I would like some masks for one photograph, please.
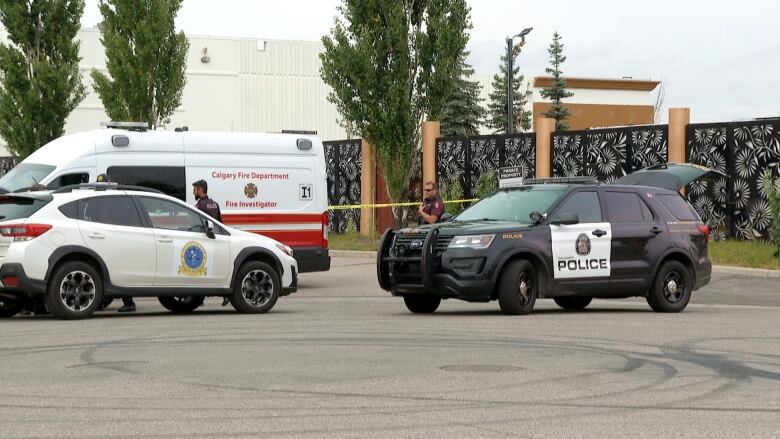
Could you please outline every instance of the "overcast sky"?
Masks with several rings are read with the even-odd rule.
[[[526,27],[534,27],[525,49],[518,59],[522,73],[529,77],[543,74],[548,61],[547,48],[556,29],[562,34],[568,59],[563,68],[564,74],[574,76],[648,79],[663,80],[667,83],[665,106],[691,107],[693,121],[700,122],[780,116],[780,2],[769,0],[657,0],[640,2],[632,0],[558,0],[554,1],[496,0],[471,0],[473,28],[468,48],[471,52],[470,61],[479,73],[495,73],[506,35],[514,34]],[[317,40],[331,29],[339,0],[186,0],[176,24],[189,34],[304,40]],[[92,27],[99,22],[98,0],[88,0],[83,25]]]

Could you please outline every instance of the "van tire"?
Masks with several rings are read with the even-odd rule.
[[[538,294],[538,276],[536,270],[530,261],[522,259],[519,259],[509,262],[502,272],[498,287],[498,298],[501,311],[505,314],[510,315],[527,315],[533,310]]]
[[[429,314],[435,312],[438,308],[441,302],[441,297],[428,294],[412,294],[403,296],[407,309],[413,313]]]
[[[90,264],[80,261],[71,261],[60,265],[55,271],[49,282],[47,292],[44,299],[47,310],[55,317],[66,320],[73,320],[91,317],[94,312],[101,306],[103,297],[103,286],[102,279],[98,271]]]
[[[194,311],[204,303],[205,297],[203,296],[159,296],[158,300],[163,307],[174,313],[189,313]]]
[[[230,299],[232,305],[239,313],[254,314],[266,313],[273,308],[281,293],[281,283],[279,273],[266,263],[259,261],[250,261],[243,264],[238,272]]]
[[[661,267],[656,275],[656,277],[647,297],[647,302],[654,311],[668,313],[677,313],[683,311],[687,306],[690,300],[693,286],[693,276],[685,265],[678,261],[674,260],[667,260]],[[677,287],[672,290],[672,286]]]
[[[23,309],[23,305],[21,301],[8,298],[4,298],[0,297],[0,318],[10,318],[16,315]]]
[[[582,310],[586,308],[592,301],[592,297],[584,296],[572,296],[570,297],[559,297],[553,298],[556,304],[563,309],[568,310]]]

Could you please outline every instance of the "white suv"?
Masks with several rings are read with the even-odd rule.
[[[177,199],[148,189],[100,183],[65,187],[54,191],[0,194],[0,317],[10,317],[18,313],[29,298],[42,297],[51,314],[64,319],[87,318],[108,299],[124,296],[156,296],[162,305],[173,312],[189,312],[199,307],[207,296],[226,296],[237,311],[245,313],[263,313],[271,309],[279,297],[297,291],[297,264],[289,247],[267,237],[230,228]]]

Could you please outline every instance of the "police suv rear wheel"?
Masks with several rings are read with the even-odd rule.
[[[441,297],[427,294],[413,294],[404,296],[404,301],[409,311],[413,313],[420,313],[427,314],[434,313],[438,308],[441,302]]]
[[[89,264],[79,261],[72,261],[64,264],[57,268],[50,280],[45,298],[46,307],[55,317],[68,320],[80,319],[89,317],[98,309],[102,302],[103,292],[102,280],[98,272]]]
[[[203,296],[159,296],[158,300],[163,307],[175,313],[188,313],[192,312],[198,308],[204,303],[205,297]]]
[[[678,261],[671,260],[664,263],[656,276],[655,281],[651,289],[647,298],[648,303],[654,311],[659,312],[675,313],[683,311],[687,306],[690,301],[693,283],[693,279],[691,274],[687,267]]]
[[[554,298],[555,303],[562,308],[568,310],[581,310],[586,308],[592,301],[592,297],[573,296],[571,297],[558,297]]]
[[[0,318],[9,318],[14,316],[22,310],[23,306],[21,301],[13,299],[0,297]]]
[[[532,263],[526,260],[513,260],[504,269],[501,276],[498,287],[498,298],[500,307],[503,313],[509,315],[523,315],[528,314],[533,310],[538,293],[538,279],[535,268]]]
[[[255,314],[268,312],[274,306],[280,295],[281,289],[281,284],[279,276],[275,270],[266,263],[257,261],[252,261],[244,264],[238,272],[237,281],[234,287],[234,292],[230,298],[230,302],[237,311],[243,313],[251,313]]]

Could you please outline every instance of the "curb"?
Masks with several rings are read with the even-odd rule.
[[[730,266],[725,266],[715,265],[712,269],[713,273],[722,274],[738,275],[743,276],[762,278],[780,278],[780,270],[759,269]],[[338,250],[330,250],[330,256],[335,257],[357,259],[376,260],[377,254],[373,251],[360,251]]]
[[[761,278],[780,278],[780,270],[759,269],[728,266],[717,266],[713,266],[713,273],[737,275]]]

